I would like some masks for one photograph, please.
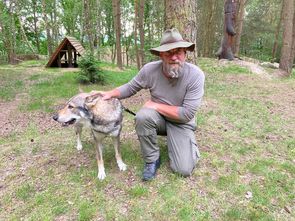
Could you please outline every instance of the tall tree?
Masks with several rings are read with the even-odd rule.
[[[295,55],[295,13],[294,11],[293,18],[293,28],[292,43],[291,53],[290,57],[289,62],[290,69],[292,69],[294,61]],[[294,2],[295,4],[295,1]]]
[[[181,34],[182,34],[183,38],[194,43],[196,43],[196,35],[197,37],[196,28],[196,1],[194,0],[165,0],[165,29],[173,28],[173,27],[178,29]],[[194,53],[188,54],[188,61],[193,62],[191,63],[196,63],[197,51],[195,49]]]
[[[281,56],[280,61],[279,68],[285,71],[285,75],[290,75],[292,69],[290,66],[290,60],[292,49],[292,44],[293,26],[294,6],[294,0],[284,0],[283,3],[283,23],[284,27],[283,36],[283,44],[281,52]]]
[[[222,21],[223,16],[222,9],[224,5],[222,1],[210,0],[205,1],[201,0],[198,0],[197,16],[197,27],[199,31],[196,33],[198,34],[197,39],[198,49],[201,56],[207,57],[211,57],[215,56],[216,47],[219,45],[219,41],[216,41],[221,34],[221,28],[223,24]]]
[[[145,0],[139,0],[139,18],[138,23],[139,21],[138,29],[139,27],[140,43],[140,53],[141,67],[143,66],[145,62],[144,49],[144,43],[145,39],[144,30],[144,10]]]
[[[235,26],[236,14],[236,6],[237,0],[225,0],[224,9],[224,19],[223,36],[220,48],[217,53],[218,58],[221,59],[225,59],[232,60],[234,59],[233,50],[234,37],[236,34],[234,27]]]
[[[236,34],[234,40],[233,53],[237,56],[238,56],[240,48],[240,44],[241,40],[243,25],[244,21],[245,7],[247,0],[239,0],[237,5],[236,16],[236,22],[235,26]]]
[[[137,68],[139,69],[143,66],[144,62],[144,37],[145,39],[144,32],[144,0],[135,0],[134,3],[135,18],[134,21],[134,34],[136,57]],[[140,49],[138,49],[138,32],[139,34]]]
[[[134,21],[134,43],[135,51],[136,61],[137,69],[139,70],[141,67],[140,54],[138,48],[138,28],[139,12],[139,6],[138,1],[141,1],[139,0],[135,0],[134,3],[135,18]]]
[[[27,3],[28,2],[17,1],[15,7],[16,7],[16,11],[15,15],[18,22],[19,27],[20,31],[20,34],[22,39],[28,47],[29,48],[31,52],[35,54],[36,53],[34,48],[33,46],[28,39],[26,32],[24,28],[23,21],[22,22],[20,11],[21,13],[21,8],[24,7],[23,3]]]
[[[80,20],[82,12],[82,0],[75,0],[77,1],[69,0],[62,0],[61,3],[63,13],[62,13],[61,17],[62,23],[64,26],[67,35],[77,37],[77,38],[80,37],[78,28],[80,25]]]
[[[14,64],[17,62],[16,57],[16,33],[15,22],[14,9],[15,3],[14,1],[10,1],[6,3],[6,1],[1,1],[0,4],[0,8],[2,13],[0,15],[0,26],[2,34],[5,50],[7,54],[8,61],[10,64]]]
[[[53,53],[53,41],[51,32],[50,23],[48,17],[48,6],[46,0],[42,0],[42,10],[43,18],[45,25],[47,41],[47,46],[48,54],[50,57]]]
[[[114,24],[116,36],[116,48],[117,66],[121,69],[123,69],[122,55],[121,44],[121,19],[120,4],[120,0],[112,0],[113,11],[114,17]]]
[[[33,16],[32,14],[33,20],[33,25],[34,37],[36,44],[38,54],[40,51],[40,33],[39,28],[37,24],[39,19],[38,15],[41,10],[40,2],[36,0],[32,0],[32,10]]]
[[[275,33],[274,42],[272,50],[272,61],[274,61],[276,56],[278,45],[278,40],[281,28],[282,22],[282,18],[283,8],[281,10],[279,21],[278,19],[276,30]],[[283,6],[283,4],[281,5]]]
[[[84,16],[83,25],[84,29],[87,35],[90,52],[93,54],[94,52],[94,36],[93,18],[92,11],[93,7],[92,2],[91,0],[84,0],[83,3],[83,8]]]

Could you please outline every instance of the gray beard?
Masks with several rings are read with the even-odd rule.
[[[165,62],[163,62],[163,70],[166,76],[170,78],[179,78],[180,75],[182,71],[183,63],[177,62],[175,63],[179,64],[179,67],[174,67],[170,64]]]

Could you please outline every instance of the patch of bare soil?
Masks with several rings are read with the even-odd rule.
[[[17,109],[19,101],[15,100],[13,101],[4,103],[0,103],[0,136],[4,137],[13,134],[18,134],[24,132],[25,129],[31,125],[36,126],[39,132],[42,133],[55,128],[55,129],[59,127],[52,119],[51,115],[47,113],[38,112],[26,113],[21,112]]]
[[[261,66],[260,66],[258,62],[248,61],[244,60],[236,59],[232,61],[224,60],[226,59],[221,59],[220,61],[219,59],[219,64],[224,65],[229,64],[227,63],[231,63],[230,62],[240,66],[245,67],[250,71],[264,78],[268,79],[272,79],[272,76]]]

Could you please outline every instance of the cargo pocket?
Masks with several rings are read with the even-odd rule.
[[[198,147],[198,146],[195,140],[191,140],[191,144],[193,159],[196,164],[199,160],[200,158],[200,153]]]

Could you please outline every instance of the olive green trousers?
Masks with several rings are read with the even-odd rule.
[[[176,123],[166,120],[163,116],[156,111],[152,109],[148,108],[143,108],[138,112],[137,112],[135,120],[136,124],[136,131],[140,142],[142,154],[145,161],[148,163],[156,161],[160,157],[160,152],[157,140],[158,135],[163,135],[167,136],[167,143],[168,151],[170,162],[170,166],[173,171],[180,174],[184,176],[190,176],[192,172],[195,167],[200,155],[196,141],[195,136],[195,122],[186,124]]]

